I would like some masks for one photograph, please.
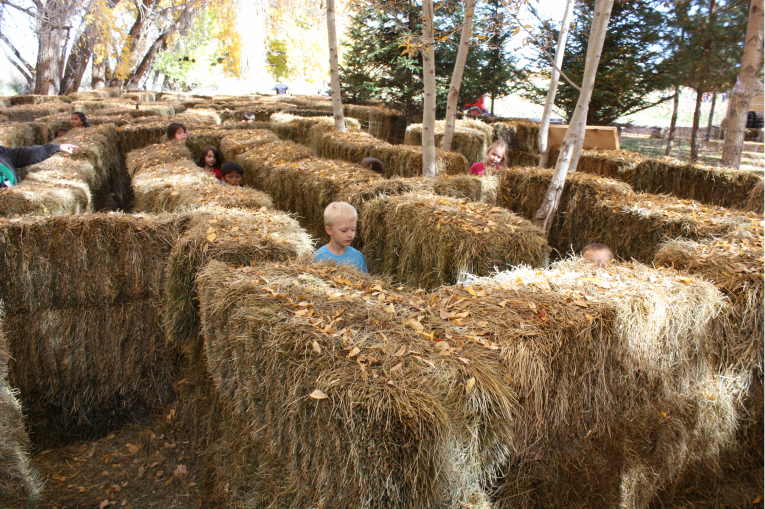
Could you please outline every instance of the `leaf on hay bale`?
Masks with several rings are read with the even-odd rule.
[[[415,287],[430,288],[443,284],[454,284],[462,273],[486,275],[500,268],[523,264],[539,267],[546,263],[549,249],[540,230],[529,222],[503,209],[429,194],[412,193],[400,196],[382,196],[367,203],[359,212],[364,245],[363,251],[370,270],[386,274]]]

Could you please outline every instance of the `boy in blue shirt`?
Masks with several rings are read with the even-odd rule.
[[[358,216],[354,207],[346,202],[332,202],[325,208],[324,215],[325,232],[330,236],[330,242],[317,250],[314,254],[314,262],[330,261],[340,265],[351,265],[361,272],[368,273],[364,257],[362,253],[350,246],[355,236]]]

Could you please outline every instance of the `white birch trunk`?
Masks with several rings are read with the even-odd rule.
[[[327,0],[327,20],[330,66],[330,76],[332,95],[332,101],[335,125],[335,130],[341,132],[345,131],[345,125],[339,78],[338,50],[336,34],[334,0]]]
[[[423,29],[423,46],[422,50],[423,60],[424,102],[422,132],[422,144],[423,154],[422,171],[424,177],[434,177],[436,160],[434,131],[435,127],[436,99],[435,50],[433,24],[434,17],[433,0],[423,0],[422,5]]]
[[[740,70],[735,87],[731,95],[729,108],[726,120],[727,125],[721,160],[719,166],[739,168],[742,154],[747,116],[756,80],[763,56],[763,0],[752,0],[750,7],[744,50]]]
[[[558,85],[560,72],[557,70],[562,68],[562,63],[565,52],[570,23],[572,17],[575,0],[567,0],[567,4],[562,23],[556,50],[547,97],[540,125],[539,136],[540,158],[539,168],[549,168],[549,162],[550,148],[547,144],[550,120]]]
[[[466,0],[465,11],[458,52],[452,77],[448,96],[444,132],[441,147],[441,151],[451,151],[452,142],[454,134],[460,89],[471,38],[476,0]]]
[[[570,167],[576,168],[584,139],[587,115],[601,53],[614,0],[596,0],[588,45],[583,81],[579,98],[568,129],[562,144],[555,171],[542,203],[535,216],[535,223],[544,230],[546,237],[549,238],[550,231],[558,208],[566,177]]]

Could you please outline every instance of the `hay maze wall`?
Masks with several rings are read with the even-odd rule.
[[[591,507],[713,506],[722,500],[734,507],[748,507],[762,490],[762,216],[637,192],[624,182],[579,173],[569,181],[550,245],[562,253],[591,239],[610,243],[620,257],[668,268],[626,263],[599,270],[576,259],[549,265],[550,246],[527,220],[550,176],[534,169],[514,168],[481,178],[466,177],[466,154],[441,154],[437,179],[418,179],[418,149],[391,145],[354,129],[335,134],[321,104],[277,98],[208,98],[146,95],[129,99],[167,106],[190,130],[186,144],[162,142],[167,121],[157,115],[130,117],[118,106],[92,104],[93,113],[115,110],[115,121],[66,135],[83,148],[75,157],[59,156],[28,169],[22,184],[0,196],[0,262],[8,275],[0,285],[8,347],[0,343],[0,394],[4,395],[0,439],[3,458],[0,480],[11,506],[52,496],[39,488],[24,431],[38,448],[97,437],[170,408],[203,456],[207,501],[217,506],[340,507],[462,507],[484,498],[497,507]],[[307,263],[314,241],[323,239],[323,207],[335,199],[353,202],[361,215],[356,245],[365,253],[372,275]],[[35,106],[0,129],[8,146],[48,141],[58,119],[44,120],[34,98],[6,109]],[[245,167],[244,188],[222,186],[193,163],[207,144]],[[367,154],[386,161],[384,177],[356,165]],[[122,97],[82,97],[92,103],[126,101]],[[16,397],[3,386],[5,362]],[[247,111],[256,112],[257,122],[240,122]],[[524,127],[513,130],[516,143],[522,143]],[[18,399],[26,417],[21,430]]]

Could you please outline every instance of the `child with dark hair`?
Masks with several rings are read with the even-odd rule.
[[[250,112],[246,112],[244,115],[244,119],[243,122],[246,123],[250,123],[254,121],[256,117],[254,116],[256,115]]]
[[[72,127],[92,127],[87,120],[85,115],[81,112],[73,112],[70,118],[70,122]]]
[[[241,181],[244,171],[242,167],[238,163],[229,161],[223,164],[221,168],[221,172],[223,180],[226,184],[237,186],[241,186]]]
[[[379,174],[384,174],[385,166],[383,162],[378,159],[370,157],[367,157],[361,160],[361,166]]]
[[[604,266],[610,264],[614,257],[612,250],[607,245],[600,243],[592,243],[587,245],[583,248],[582,255],[584,259],[589,261],[597,266]]]
[[[221,172],[221,158],[216,147],[209,145],[202,150],[201,155],[197,163],[199,167],[203,168],[207,171],[214,174],[218,180],[223,180]]]
[[[16,172],[16,168],[22,167],[38,163],[47,159],[60,151],[71,154],[74,149],[80,148],[70,144],[55,144],[49,143],[49,144],[15,148],[9,148],[0,146],[0,188],[10,187],[18,184],[18,176]]]
[[[62,136],[68,132],[69,132],[69,129],[64,127],[61,127],[56,130],[55,137],[57,138]]]
[[[168,141],[178,141],[185,142],[187,138],[187,131],[186,126],[180,123],[175,122],[168,124],[167,133],[167,137]]]

